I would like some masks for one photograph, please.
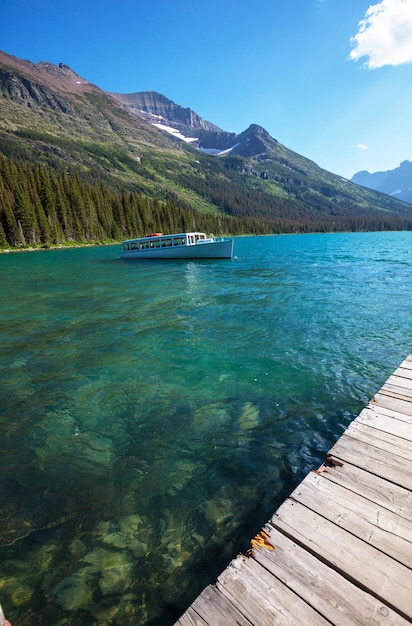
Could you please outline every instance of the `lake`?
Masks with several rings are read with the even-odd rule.
[[[250,540],[307,472],[321,465],[329,448],[410,351],[412,331],[412,232],[296,235],[236,238],[234,260],[174,261],[130,261],[119,259],[120,246],[54,250],[0,255],[1,400],[0,599],[7,617],[18,625],[171,625],[239,551],[247,552]]]

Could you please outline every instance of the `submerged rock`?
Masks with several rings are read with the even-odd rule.
[[[243,406],[242,411],[238,419],[240,428],[243,430],[249,430],[253,429],[257,427],[259,423],[259,411],[257,407],[250,402],[246,402]]]
[[[72,542],[69,547],[70,552],[73,557],[78,558],[83,555],[87,552],[87,548],[86,546],[80,539],[76,538]]]
[[[120,519],[119,522],[115,521],[111,522],[106,521],[99,524],[94,534],[95,539],[99,540],[103,544],[121,550],[128,550],[132,552],[135,557],[139,558],[143,556],[147,553],[148,549],[147,543],[142,540],[144,533],[142,526],[142,518],[138,515],[129,515]]]
[[[78,457],[77,463],[81,465],[94,466],[105,466],[110,464],[113,459],[113,445],[110,438],[97,436],[92,433],[79,433],[75,441]]]
[[[56,603],[63,609],[68,611],[72,611],[86,605],[91,599],[91,592],[85,580],[77,574],[64,579],[57,584],[52,591],[52,595]]]
[[[83,557],[82,561],[87,563],[85,570],[89,573],[100,573],[109,569],[122,567],[126,565],[130,565],[132,562],[132,556],[125,551],[114,551],[101,548],[97,548],[97,549]]]
[[[40,570],[44,571],[51,567],[54,560],[58,555],[59,551],[59,546],[52,544],[44,544],[36,551],[33,557],[33,561]]]
[[[130,563],[113,567],[109,570],[105,570],[99,580],[99,586],[103,596],[106,596],[116,594],[122,594],[129,588],[133,581],[132,574],[134,564]]]
[[[11,597],[13,602],[14,606],[19,607],[30,603],[33,593],[33,592],[29,587],[25,585],[20,582],[17,588],[13,592]]]
[[[193,418],[193,424],[196,430],[202,432],[210,433],[217,429],[222,425],[230,421],[230,415],[224,406],[218,403],[214,403],[199,407],[195,410]]]

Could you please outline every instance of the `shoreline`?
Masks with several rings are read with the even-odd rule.
[[[30,252],[46,252],[54,250],[69,249],[73,249],[93,247],[98,247],[114,245],[121,245],[121,242],[112,242],[110,243],[87,243],[68,245],[61,244],[44,247],[38,247],[16,248],[10,248],[0,249],[0,254],[8,254]]]

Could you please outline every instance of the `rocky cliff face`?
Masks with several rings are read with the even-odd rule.
[[[198,137],[199,131],[222,132],[218,127],[211,123],[204,120],[189,108],[185,108],[175,103],[159,93],[152,91],[129,94],[110,94],[115,98],[131,109],[133,112],[152,124],[160,124],[172,127],[180,131],[184,136],[193,138]]]
[[[106,141],[123,146],[125,141],[133,145],[133,158],[141,142],[145,145],[168,146],[172,143],[143,120],[131,114],[129,109],[110,95],[80,76],[64,63],[56,64],[41,62],[37,64],[17,58],[0,51],[0,127],[6,127],[8,132],[21,131],[27,138],[35,132],[65,139],[70,137],[76,141]]]
[[[0,66],[7,72],[14,76],[24,77],[25,80],[48,86],[51,90],[66,94],[90,92],[98,88],[77,74],[69,67],[62,63],[56,65],[46,62],[40,62],[36,64],[26,60],[19,59],[0,51]]]
[[[57,96],[58,95],[45,85],[34,81],[27,77],[16,75],[1,67],[0,68],[0,93],[7,99],[30,108],[39,110],[44,107],[70,115],[75,113],[66,100]]]

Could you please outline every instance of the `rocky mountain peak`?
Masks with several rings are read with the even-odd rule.
[[[197,138],[198,132],[203,130],[217,132],[223,132],[218,127],[203,119],[191,109],[183,107],[155,91],[149,91],[129,94],[118,94],[112,93],[111,95],[128,107],[133,112],[152,124],[170,127],[177,130],[186,137]]]
[[[63,63],[56,65],[50,62],[41,61],[37,64],[30,61],[19,59],[0,51],[0,71],[2,76],[1,81],[4,90],[8,91],[10,96],[13,91],[23,96],[27,104],[30,99],[30,92],[33,88],[36,92],[45,92],[50,89],[54,94],[81,93],[93,91],[99,89],[73,71],[71,68]]]
[[[373,173],[366,171],[362,171],[358,172],[352,177],[351,181],[359,185],[378,191],[382,192],[412,204],[412,162],[408,160],[404,160],[396,169],[385,171],[380,171]]]
[[[277,143],[264,128],[256,124],[251,124],[247,130],[238,135],[225,131],[202,118],[191,109],[180,106],[158,92],[151,91],[128,94],[110,94],[146,121],[160,129],[172,132],[176,138],[188,141],[195,147],[199,147],[210,154],[219,155],[230,152],[247,157],[260,155],[271,150]]]
[[[260,137],[261,139],[269,141],[276,141],[270,135],[268,131],[261,126],[257,124],[251,124],[245,132],[243,133],[244,135]]]
[[[277,144],[277,140],[273,139],[268,132],[262,127],[256,124],[251,124],[245,131],[237,136],[236,141],[236,145],[233,150],[233,152],[246,157],[252,157],[261,155],[273,151]]]

